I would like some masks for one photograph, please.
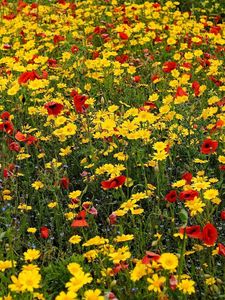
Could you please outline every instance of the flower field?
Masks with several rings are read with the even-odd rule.
[[[55,1],[14,1],[0,0],[0,247],[0,300],[54,299],[59,300],[116,300],[225,299],[225,99],[225,25],[224,16],[207,9],[207,0],[202,7],[184,7],[177,1],[121,1],[117,0]],[[215,10],[220,11],[220,4],[213,1]]]

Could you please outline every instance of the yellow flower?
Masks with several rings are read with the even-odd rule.
[[[27,205],[23,203],[23,204],[18,205],[18,209],[23,210],[21,211],[26,210],[24,211],[32,210],[32,206]]]
[[[122,234],[124,235],[118,236],[115,238],[114,239],[115,242],[122,242],[129,241],[134,239],[134,235],[132,234],[127,234],[129,235]]]
[[[87,290],[84,294],[84,299],[87,300],[103,300],[105,299],[104,296],[100,296],[101,292],[99,289],[94,289],[96,290]]]
[[[78,235],[73,235],[69,240],[70,243],[73,244],[77,244],[81,241],[81,237]]]
[[[176,39],[175,39],[171,37],[170,36],[167,40],[167,44],[170,45],[175,45],[176,43]]]
[[[147,278],[147,281],[151,284],[148,286],[148,290],[151,291],[153,291],[157,293],[160,293],[161,292],[161,288],[163,284],[166,280],[166,277],[162,276],[160,278],[157,274],[153,274],[152,278]]]
[[[12,284],[9,284],[8,288],[13,292],[19,292],[23,291],[21,282],[19,280],[15,275],[12,275],[11,278]]]
[[[44,184],[40,181],[35,181],[32,185],[32,187],[36,190],[38,190],[44,187]]]
[[[140,261],[138,261],[134,268],[131,272],[130,274],[131,276],[131,280],[135,282],[136,281],[140,280],[141,278],[147,274],[147,268],[146,264],[142,264],[142,262]]]
[[[181,187],[185,185],[186,183],[186,181],[182,179],[183,180],[180,180],[172,184],[173,189],[174,188],[177,187]]]
[[[129,248],[125,246],[126,247],[122,247],[118,249],[113,253],[110,253],[109,256],[112,260],[114,264],[120,263],[120,261],[124,261],[131,257],[131,253],[129,252]]]
[[[37,230],[37,229],[33,227],[29,227],[27,230],[28,233],[30,233],[34,234]]]
[[[206,285],[211,286],[209,285],[213,285],[217,282],[216,281],[214,277],[210,277],[205,280]]]
[[[59,155],[64,157],[65,156],[66,156],[72,153],[71,147],[69,146],[65,148],[60,148],[60,151]]]
[[[202,202],[200,198],[196,197],[195,196],[194,200],[190,201],[186,201],[185,203],[185,207],[189,208],[190,212],[190,214],[192,217],[203,212],[203,207],[207,206],[206,205],[206,204]]]
[[[29,249],[25,252],[24,253],[24,257],[25,261],[29,261],[27,260],[32,261],[38,259],[40,256],[41,255],[39,250],[33,249]]]
[[[5,261],[0,260],[0,271],[4,272],[5,270],[16,266],[16,261],[5,260]]]
[[[57,206],[57,202],[56,201],[54,202],[50,202],[48,205],[49,208],[53,208]]]
[[[67,268],[72,275],[75,275],[80,272],[83,272],[82,267],[77,263],[71,263],[67,265]]]
[[[23,271],[39,271],[40,269],[37,265],[31,264],[27,264],[29,265],[23,265],[22,268]]]
[[[178,260],[177,256],[171,253],[163,253],[160,257],[159,261],[164,269],[166,270],[175,271],[175,270],[178,265]]]
[[[167,158],[168,154],[165,150],[162,150],[162,151],[154,153],[153,160],[160,161],[165,160]]]
[[[73,212],[67,212],[69,213],[65,213],[64,215],[67,220],[72,220],[75,216],[76,214]]]
[[[109,242],[109,240],[99,236],[97,236],[95,237],[90,239],[81,246],[93,246],[93,245],[97,246],[105,244]]]
[[[209,189],[208,191],[207,189],[204,193],[204,198],[208,200],[211,200],[217,197],[219,194],[218,190],[214,189]]]
[[[77,294],[73,292],[68,292],[66,293],[62,291],[58,296],[56,296],[55,300],[72,300],[77,299]]]
[[[70,199],[74,199],[78,198],[81,194],[81,191],[79,190],[77,190],[69,193],[69,197]]]
[[[9,294],[7,296],[3,296],[3,297],[4,298],[0,297],[0,300],[13,300],[12,296]]]
[[[22,290],[25,291],[33,292],[33,290],[40,287],[39,282],[40,284],[41,279],[41,275],[35,270],[31,270],[33,271],[23,271],[20,273],[19,274],[18,279],[22,285]]]
[[[220,155],[218,158],[218,161],[223,164],[225,164],[225,156]]]
[[[195,292],[195,287],[194,289],[195,282],[192,280],[187,279],[183,279],[178,285],[178,289],[184,293],[185,294],[191,294]]]
[[[116,122],[112,119],[109,118],[107,119],[101,123],[101,126],[103,130],[112,131],[113,131],[116,126]]]
[[[82,271],[80,271],[73,275],[75,276],[71,278],[69,282],[66,283],[66,287],[67,287],[69,291],[74,292],[76,292],[86,284],[91,282],[92,280],[92,276],[91,278],[90,273],[86,273],[86,274]]]
[[[40,287],[40,285],[39,284],[41,280],[41,276],[37,270],[33,270],[31,271],[23,271],[19,273],[18,278],[15,275],[11,276],[12,284],[9,284],[9,287],[11,291],[20,292],[27,292],[25,291],[33,292],[33,290]]]
[[[98,255],[98,251],[96,250],[89,250],[91,251],[87,251],[87,252],[83,254],[83,257],[87,259],[89,263],[90,262],[93,261]]]

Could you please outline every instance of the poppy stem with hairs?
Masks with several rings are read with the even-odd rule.
[[[186,247],[187,240],[186,235],[186,231],[184,231],[183,239],[182,242],[180,252],[179,264],[178,271],[178,282],[179,284],[180,280],[182,274],[184,265],[184,259]]]

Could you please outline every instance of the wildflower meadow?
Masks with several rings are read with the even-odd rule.
[[[75,300],[152,300],[225,299],[225,84],[225,1],[153,1],[87,0],[83,1],[65,0],[0,0],[0,300]]]

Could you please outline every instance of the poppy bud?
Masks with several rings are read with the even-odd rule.
[[[49,230],[46,226],[42,226],[40,229],[40,237],[46,239],[49,237]]]
[[[220,216],[221,220],[225,221],[225,210],[221,211],[221,212]]]
[[[112,213],[109,217],[109,221],[110,225],[116,224],[117,216],[115,213]]]

